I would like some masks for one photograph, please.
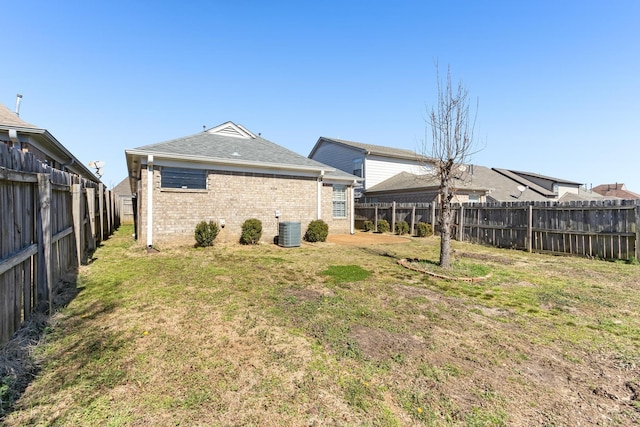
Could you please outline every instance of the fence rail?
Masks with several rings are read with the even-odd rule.
[[[0,143],[0,346],[4,344],[34,311],[50,311],[55,284],[67,273],[86,261],[96,245],[112,232],[120,222],[114,210],[112,194],[103,185],[60,170],[53,169],[42,163],[31,154],[14,149]]]
[[[454,222],[451,235],[458,240],[499,247],[549,253],[561,253],[606,259],[640,259],[640,200],[604,200],[598,201],[560,203],[556,202],[519,202],[454,204]],[[376,224],[381,219],[386,219],[394,230],[396,222],[407,221],[413,233],[418,222],[430,223],[437,233],[439,229],[436,219],[440,209],[433,203],[411,204],[410,203],[382,203],[355,204],[355,223],[360,224],[368,219]]]

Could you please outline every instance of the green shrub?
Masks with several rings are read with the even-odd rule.
[[[304,236],[304,240],[310,242],[325,242],[328,235],[329,227],[323,220],[319,219],[313,221],[309,223],[308,227]]]
[[[242,226],[242,231],[240,239],[240,243],[245,244],[257,244],[261,238],[262,232],[262,224],[260,220],[252,218],[245,221]]]
[[[377,231],[381,233],[388,232],[390,231],[390,226],[387,220],[382,219],[378,221]]]
[[[205,247],[213,245],[213,242],[219,233],[219,228],[217,224],[212,221],[207,222],[203,221],[196,225],[194,236],[196,241],[196,247]]]
[[[419,222],[416,227],[416,235],[419,237],[427,237],[433,235],[433,230],[432,225],[424,222]]]
[[[374,224],[372,221],[366,220],[365,222],[364,220],[363,227],[365,232],[372,231],[374,230]]]
[[[400,221],[395,224],[395,230],[396,234],[401,235],[407,234],[409,231],[409,224],[405,221]]]

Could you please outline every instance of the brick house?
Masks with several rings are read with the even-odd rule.
[[[217,239],[223,241],[238,241],[242,225],[248,218],[257,218],[263,223],[262,241],[271,242],[278,233],[278,225],[280,221],[300,222],[302,235],[311,220],[322,219],[327,223],[331,234],[354,233],[353,196],[358,177],[302,156],[263,138],[232,122],[228,122],[196,134],[160,143],[125,150],[131,190],[134,195],[134,206],[137,239],[150,247],[157,243],[192,243],[195,226],[202,220],[216,222],[222,227]]]

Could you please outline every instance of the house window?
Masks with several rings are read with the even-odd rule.
[[[359,159],[354,159],[353,162],[353,175],[355,175],[359,177],[363,177],[363,161],[360,157]]]
[[[469,194],[468,197],[468,201],[471,202],[480,202],[480,195],[478,194]]]
[[[342,185],[333,185],[333,218],[346,218],[347,198],[347,191],[346,186]]]
[[[206,189],[206,171],[198,169],[176,168],[164,167],[161,170],[161,187],[164,188],[191,189]]]

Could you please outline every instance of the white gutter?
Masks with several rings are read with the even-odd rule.
[[[153,241],[153,162],[154,160],[153,155],[148,155],[147,160],[147,247],[152,247]]]

